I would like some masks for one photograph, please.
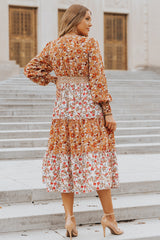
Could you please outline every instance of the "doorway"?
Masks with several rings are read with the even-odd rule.
[[[105,13],[104,16],[104,61],[105,69],[116,70],[127,70],[127,15],[125,14],[115,14]]]
[[[37,53],[37,9],[35,8],[25,7],[9,6],[9,52],[10,60],[16,60],[16,63],[20,65],[20,67],[24,67]]]

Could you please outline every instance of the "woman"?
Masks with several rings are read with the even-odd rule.
[[[62,18],[59,37],[55,40],[47,43],[43,51],[29,62],[24,70],[24,74],[34,82],[40,85],[46,86],[51,82],[56,83],[56,99],[54,105],[48,147],[43,159],[42,170],[42,179],[47,187],[47,191],[54,191],[61,192],[65,213],[65,227],[67,230],[66,235],[71,238],[78,235],[75,218],[73,214],[74,193],[77,194],[97,191],[99,197],[104,211],[101,221],[105,237],[105,227],[108,227],[113,234],[121,234],[124,232],[119,229],[114,215],[111,194],[111,188],[118,188],[119,184],[118,167],[116,155],[114,132],[116,129],[116,123],[113,118],[110,103],[112,98],[108,91],[104,68],[98,42],[93,38],[88,38],[88,33],[91,26],[91,13],[89,9],[81,5],[72,5],[67,9]],[[56,77],[49,75],[49,73],[54,70]]]

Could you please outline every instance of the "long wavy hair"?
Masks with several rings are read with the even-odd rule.
[[[63,15],[61,20],[60,25],[59,37],[61,37],[67,33],[71,32],[76,30],[77,25],[81,22],[85,15],[87,11],[90,11],[91,14],[91,12],[88,8],[82,5],[77,4],[73,4],[67,9]]]

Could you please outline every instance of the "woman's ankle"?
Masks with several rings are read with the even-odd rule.
[[[112,211],[112,214],[106,213],[108,214],[104,213],[104,215],[108,220],[112,221],[116,221],[116,219],[114,213]]]

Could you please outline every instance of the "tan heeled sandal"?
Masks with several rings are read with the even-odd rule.
[[[73,237],[77,237],[78,236],[78,232],[75,225],[72,221],[71,218],[75,216],[74,215],[70,216],[72,215],[67,215],[69,216],[65,216],[66,223],[65,224],[65,228],[67,229],[66,233],[66,237],[70,237],[71,240],[72,238]]]
[[[124,233],[124,231],[123,231],[116,225],[112,222],[107,219],[106,216],[115,214],[113,213],[108,214],[104,213],[103,217],[102,215],[101,223],[103,228],[104,238],[105,236],[105,229],[107,226],[110,230],[112,234],[119,235]]]

